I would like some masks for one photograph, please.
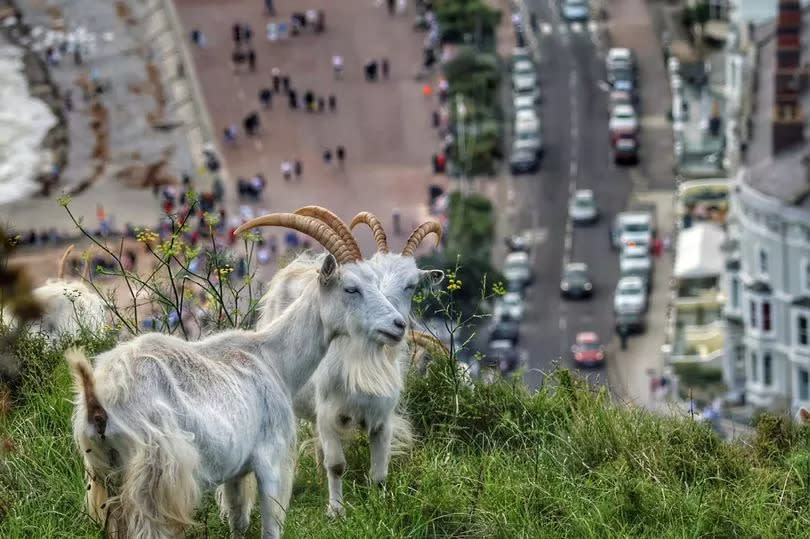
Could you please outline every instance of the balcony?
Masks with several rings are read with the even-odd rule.
[[[726,333],[724,320],[718,318],[702,325],[676,323],[675,338],[672,353],[670,360],[674,362],[691,362],[708,363],[720,361],[724,353]]]

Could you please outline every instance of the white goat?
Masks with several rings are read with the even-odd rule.
[[[410,424],[397,410],[405,374],[411,363],[407,341],[380,347],[370,347],[365,341],[344,334],[332,341],[326,356],[310,380],[294,398],[296,416],[314,422],[327,471],[329,490],[328,515],[344,514],[342,494],[342,476],[345,470],[345,459],[342,439],[356,427],[366,430],[369,436],[371,461],[370,480],[381,483],[387,476],[393,438],[404,445],[411,441]],[[364,295],[366,287],[378,288],[388,304],[399,312],[404,321],[409,318],[413,293],[424,278],[437,285],[445,276],[441,270],[419,270],[412,253],[425,236],[431,232],[441,238],[441,225],[430,220],[416,229],[408,240],[402,254],[389,253],[385,233],[378,219],[368,212],[361,212],[352,222],[351,227],[363,222],[371,227],[379,250],[367,263],[374,271],[373,279],[356,288],[355,294]],[[260,316],[257,326],[260,330],[272,324],[315,278],[320,257],[302,263],[300,271],[276,275],[261,301]],[[294,213],[319,218],[360,253],[350,228],[336,215],[317,207],[304,207]]]
[[[42,285],[32,291],[32,297],[42,306],[43,316],[34,323],[43,334],[52,339],[63,334],[74,334],[83,328],[91,332],[96,333],[100,331],[105,321],[105,305],[103,299],[87,285],[80,280],[69,280],[64,278],[65,264],[74,247],[70,244],[60,259],[56,278],[50,278]],[[10,326],[16,324],[9,311],[3,311],[4,322]],[[85,279],[88,267],[85,263]]]
[[[256,333],[232,329],[193,343],[158,333],[145,334],[99,356],[94,370],[81,353],[73,352],[68,356],[78,393],[73,425],[74,435],[92,480],[88,494],[91,515],[111,521],[113,532],[135,539],[175,537],[191,522],[202,488],[225,483],[222,501],[227,508],[232,534],[241,535],[248,526],[250,511],[244,480],[251,471],[257,476],[264,538],[279,537],[289,500],[295,461],[296,430],[291,398],[312,375],[333,340],[345,335],[371,350],[387,345],[396,345],[404,338],[406,321],[375,285],[376,274],[336,233],[314,218],[290,214],[273,214],[254,219],[237,230],[237,234],[254,226],[282,225],[306,233],[324,245],[330,253],[322,259],[317,279],[310,280],[284,314]]]

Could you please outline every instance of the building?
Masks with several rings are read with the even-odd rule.
[[[774,22],[757,25],[750,38],[756,45],[756,63],[747,143],[743,143],[744,166],[736,172],[731,193],[727,240],[724,244],[727,298],[724,310],[727,330],[723,367],[726,384],[731,388],[744,388],[746,400],[756,408],[782,410],[810,404],[810,231],[810,147],[805,136],[808,101],[806,66],[810,60],[810,30],[802,28],[803,11],[798,0],[780,0],[778,16]]]

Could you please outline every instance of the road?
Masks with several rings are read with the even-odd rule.
[[[612,295],[618,276],[618,260],[609,243],[609,225],[615,214],[624,209],[632,186],[628,169],[615,167],[610,158],[608,133],[607,95],[598,83],[605,80],[604,63],[604,28],[602,23],[592,22],[588,24],[564,23],[553,0],[529,0],[526,7],[537,14],[538,30],[528,42],[540,52],[539,74],[543,92],[541,109],[545,150],[540,172],[535,175],[518,176],[511,180],[512,198],[523,202],[518,209],[517,222],[518,230],[533,230],[537,241],[534,247],[535,284],[527,291],[527,312],[521,331],[523,348],[528,351],[528,384],[534,388],[540,381],[539,372],[548,372],[557,361],[564,366],[573,366],[570,349],[577,332],[594,331],[607,343],[613,335]],[[563,266],[567,261],[585,262],[590,269],[595,291],[592,300],[568,301],[560,297],[559,286]],[[567,202],[576,189],[593,189],[601,212],[600,222],[588,227],[573,227],[568,218]]]

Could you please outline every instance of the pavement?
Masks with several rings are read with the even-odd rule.
[[[429,157],[438,150],[438,136],[429,123],[436,98],[425,99],[415,77],[421,64],[423,34],[412,30],[413,12],[390,17],[385,7],[366,0],[344,0],[338,9],[326,0],[312,0],[305,8],[326,10],[326,31],[317,35],[307,28],[299,35],[271,43],[265,37],[266,22],[288,21],[296,6],[280,3],[275,18],[265,15],[261,1],[236,0],[226,3],[215,0],[176,0],[177,12],[187,35],[196,27],[206,36],[207,46],[191,48],[195,66],[215,132],[221,135],[225,127],[234,124],[241,133],[236,145],[225,147],[217,140],[230,172],[225,198],[229,206],[238,206],[235,180],[262,172],[269,182],[262,201],[251,205],[255,210],[289,211],[306,204],[323,204],[348,221],[359,210],[370,210],[380,218],[392,238],[392,209],[399,209],[404,234],[428,217],[428,185],[448,185],[446,177],[433,175]],[[271,86],[271,69],[276,67],[289,77],[300,98],[308,88],[320,96],[336,95],[337,112],[312,113],[289,109],[287,97],[275,94],[271,110],[263,110],[258,103],[259,88]],[[236,21],[251,24],[257,60],[257,72],[233,71],[230,61],[232,51],[231,26]],[[371,58],[388,58],[391,68],[390,80],[364,81],[363,64]],[[251,140],[241,135],[242,119],[252,111],[259,111],[262,125],[260,135]],[[303,166],[302,180],[286,182],[279,171],[282,160],[301,159]],[[337,145],[345,146],[347,157],[344,169],[323,163],[322,154],[327,147],[334,154]],[[344,74],[340,81],[333,77],[331,59],[336,53],[344,58]],[[358,234],[362,249],[369,253],[374,246],[370,233],[362,231]],[[394,249],[404,242],[404,237],[390,239]]]

